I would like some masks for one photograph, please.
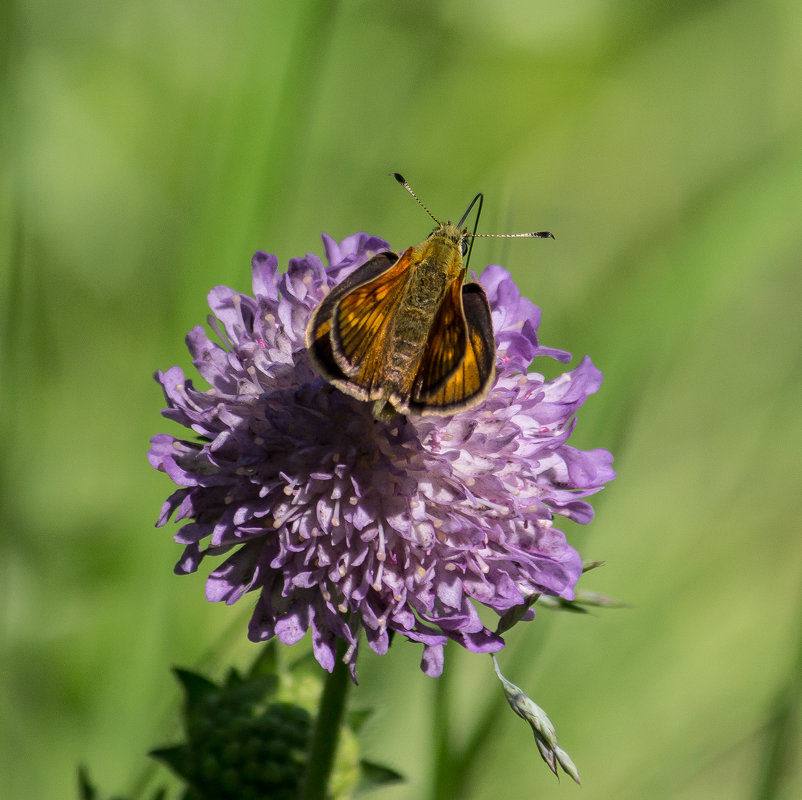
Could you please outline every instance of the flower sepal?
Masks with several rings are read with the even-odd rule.
[[[588,608],[596,607],[611,608],[628,608],[628,604],[605,595],[590,591],[577,589],[572,600],[558,597],[541,597],[540,602],[541,606],[550,610],[567,611],[580,614],[589,613]]]
[[[527,621],[533,618],[534,614],[533,606],[543,596],[538,593],[532,595],[523,603],[512,607],[502,614],[496,629],[496,634],[501,635],[509,630],[516,624],[521,621]]]

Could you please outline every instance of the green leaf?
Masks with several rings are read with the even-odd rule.
[[[181,668],[173,667],[173,673],[181,684],[185,694],[186,703],[189,710],[195,708],[204,697],[213,692],[219,691],[219,687],[214,683],[198,673]]]
[[[278,675],[278,659],[277,640],[274,638],[267,642],[263,647],[260,653],[251,666],[247,677],[252,678],[262,675]]]
[[[80,765],[78,769],[79,799],[82,800],[97,800],[97,793],[94,787],[90,782],[87,767]]]
[[[301,655],[290,663],[289,668],[289,672],[292,674],[299,673],[311,673],[316,674],[319,666],[316,660],[315,660],[313,651],[309,650]]]
[[[577,613],[589,613],[585,607],[628,608],[627,604],[609,597],[590,591],[577,590],[573,600],[567,600],[563,598],[551,597],[542,597],[540,601],[541,607],[561,611],[567,611]]]
[[[540,601],[540,606],[546,609],[560,611],[565,611],[587,615],[588,611],[575,601],[570,601],[563,598],[547,597],[542,597]]]
[[[534,603],[543,597],[539,594],[535,594],[530,597],[522,604],[513,607],[507,610],[500,618],[496,630],[496,634],[502,634],[517,624]]]
[[[167,765],[171,770],[184,779],[189,780],[192,775],[190,767],[190,748],[186,745],[183,744],[159,748],[149,751],[149,755]]]
[[[360,768],[361,772],[360,781],[358,788],[359,791],[366,791],[370,789],[405,781],[404,775],[388,767],[365,760],[360,760]]]
[[[243,684],[244,680],[236,668],[232,667],[227,672],[225,680],[222,684],[222,688],[229,689]]]
[[[347,726],[355,733],[359,733],[359,732],[367,720],[373,713],[373,709],[365,709],[361,710],[356,710],[348,711],[346,715]]]
[[[581,605],[598,607],[617,608],[629,608],[628,604],[618,600],[594,592],[582,590],[577,590],[575,593],[574,602]]]

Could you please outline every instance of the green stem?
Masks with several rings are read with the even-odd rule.
[[[762,765],[754,795],[757,800],[772,800],[781,796],[784,783],[790,785],[795,763],[799,752],[799,711],[802,699],[802,637],[799,636],[795,661],[792,665],[787,682],[779,692],[769,719],[763,745]],[[802,612],[798,621],[802,622]]]
[[[451,793],[452,783],[452,769],[453,757],[450,738],[450,680],[447,676],[448,672],[444,670],[442,674],[434,680],[433,745],[432,782],[431,800],[449,800],[453,797]]]
[[[351,682],[348,666],[342,661],[346,648],[345,642],[339,640],[334,668],[331,674],[327,677],[314,727],[305,776],[299,796],[301,800],[325,800],[342,724],[348,690]]]

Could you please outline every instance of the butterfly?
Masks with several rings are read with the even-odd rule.
[[[447,416],[476,406],[484,401],[495,379],[495,344],[490,306],[484,290],[478,283],[465,283],[468,240],[489,234],[470,233],[463,224],[477,200],[481,211],[482,194],[477,194],[459,223],[440,222],[418,198],[400,174],[392,174],[438,224],[431,234],[421,243],[398,254],[390,250],[379,252],[331,290],[313,312],[306,329],[306,345],[310,360],[322,377],[341,391],[361,401],[372,402],[374,418],[389,421],[395,414]],[[546,231],[501,236],[555,238]]]

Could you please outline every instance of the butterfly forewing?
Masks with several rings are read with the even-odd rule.
[[[332,315],[331,338],[335,360],[344,373],[350,377],[361,376],[360,385],[372,384],[374,374],[384,368],[384,348],[380,346],[394,318],[393,311],[403,298],[409,277],[409,250],[398,259],[394,265],[377,276],[358,285],[349,291],[335,304]]]
[[[376,255],[331,290],[311,316],[306,333],[306,344],[311,358],[316,367],[327,380],[332,381],[346,377],[334,357],[331,337],[332,313],[338,302],[355,287],[387,271],[398,259],[398,255],[390,250]]]

